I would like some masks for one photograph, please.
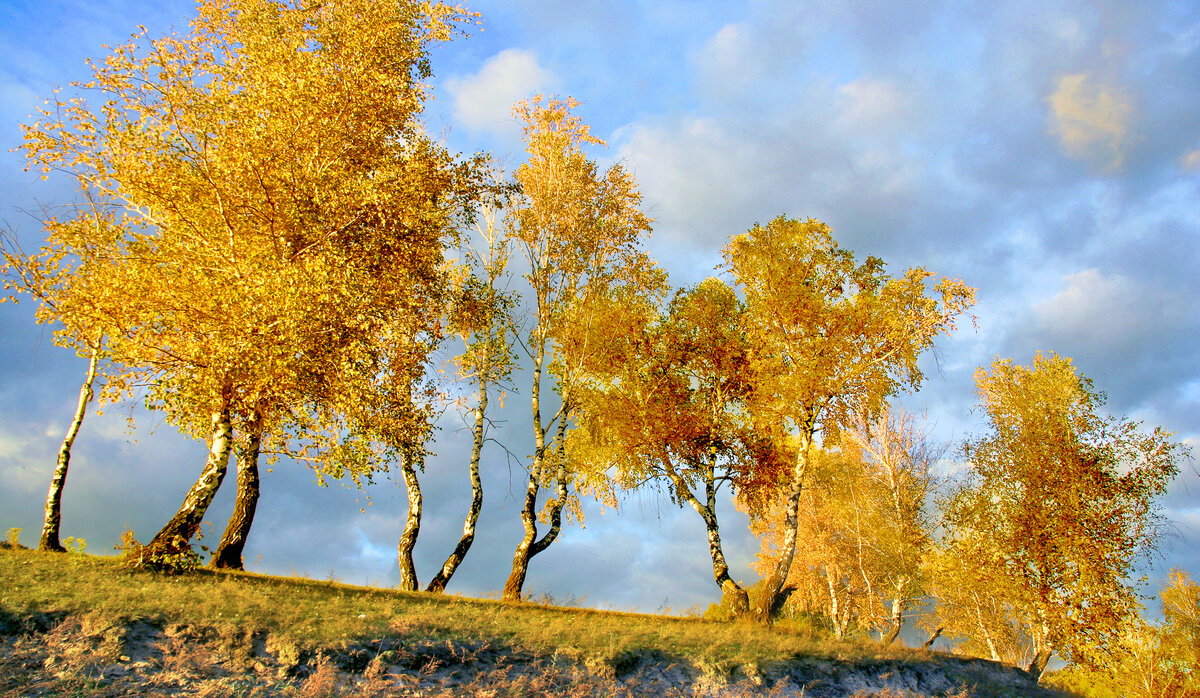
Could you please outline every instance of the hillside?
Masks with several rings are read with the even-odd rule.
[[[1023,673],[982,660],[970,660],[943,653],[821,641],[798,629],[536,605],[403,592],[302,579],[203,570],[177,577],[124,569],[116,558],[0,549],[0,695],[243,695],[247,696],[462,695],[664,695],[747,696],[762,695],[847,696],[1060,696],[1030,684]]]

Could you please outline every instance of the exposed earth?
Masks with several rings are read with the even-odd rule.
[[[107,619],[95,614],[34,614],[21,617],[0,607],[0,696],[179,696],[475,696],[803,696],[811,698],[838,696],[909,698],[925,696],[1060,696],[1031,682],[1023,672],[991,662],[939,654],[936,662],[796,660],[765,666],[697,666],[650,654],[625,653],[601,658],[531,651],[520,648],[404,640],[401,636],[329,647],[307,647],[229,626],[201,627],[133,619]]]

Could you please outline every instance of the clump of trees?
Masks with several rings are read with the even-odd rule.
[[[930,443],[916,417],[893,406],[896,396],[921,386],[920,357],[970,313],[975,289],[917,266],[893,276],[876,256],[858,260],[821,221],[780,216],[730,238],[719,277],[676,291],[642,247],[651,227],[634,177],[618,164],[603,171],[587,150],[601,146],[568,98],[535,98],[517,105],[528,157],[508,176],[485,156],[450,154],[421,127],[431,43],[451,39],[474,15],[459,7],[402,0],[337,0],[315,4],[274,0],[202,0],[189,33],[155,39],[140,34],[96,65],[76,97],[54,101],[25,134],[30,166],[75,177],[83,203],[71,217],[46,219],[46,244],[32,255],[4,242],[4,283],[38,301],[38,321],[54,324],[56,342],[89,357],[89,370],[49,488],[41,548],[59,551],[60,505],[71,448],[97,381],[106,402],[141,395],[184,433],[205,441],[210,454],[178,511],[146,545],[126,541],[136,563],[169,568],[195,562],[191,541],[234,459],[237,503],[209,565],[239,569],[260,494],[259,461],[263,456],[308,464],[318,477],[365,482],[394,469],[407,490],[406,524],[396,547],[402,589],[421,589],[413,556],[426,504],[420,484],[439,414],[454,408],[470,414],[472,445],[465,471],[472,485],[460,539],[424,589],[443,592],[473,544],[484,496],[481,475],[492,396],[509,385],[529,386],[531,439],[519,512],[522,531],[502,597],[520,601],[532,559],[549,548],[589,494],[613,505],[635,488],[658,487],[703,520],[714,579],[729,614],[769,622],[798,614],[816,620],[838,638],[867,633],[890,645],[915,614],[934,640],[944,632],[961,651],[1024,666],[1038,678],[1054,654],[1097,682],[1123,680],[1117,666],[1142,667],[1144,696],[1195,686],[1196,585],[1179,573],[1163,595],[1165,623],[1146,625],[1130,575],[1159,540],[1158,500],[1187,454],[1167,433],[1104,414],[1104,397],[1061,356],[1039,354],[1028,367],[1003,359],[976,374],[987,430],[957,450],[969,474],[950,484],[937,473],[947,449]],[[737,498],[761,539],[758,584],[749,589],[729,567],[717,511],[721,495]]]
[[[935,520],[925,503],[939,484],[934,465],[946,449],[931,447],[915,416],[894,408],[842,429],[836,442],[815,452],[797,519],[797,549],[784,584],[785,597],[776,613],[816,615],[840,640],[858,629],[875,633],[884,645],[894,643],[905,622],[928,595],[928,575],[923,565],[934,543]],[[764,577],[777,567],[786,530],[786,512],[781,502],[772,502],[751,525],[764,543],[756,565]]]

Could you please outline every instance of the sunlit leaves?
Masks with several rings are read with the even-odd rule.
[[[314,5],[271,0],[205,0],[187,32],[153,39],[141,32],[93,66],[92,80],[76,86],[79,96],[54,102],[25,135],[31,165],[65,170],[74,175],[100,214],[63,224],[51,222],[47,259],[68,261],[70,268],[47,293],[50,318],[70,328],[100,325],[110,337],[110,355],[128,367],[127,386],[150,383],[149,400],[183,428],[202,432],[206,414],[218,399],[231,399],[235,422],[259,414],[269,450],[298,449],[301,456],[330,447],[361,414],[347,416],[349,406],[360,407],[386,370],[412,374],[435,328],[447,275],[442,253],[459,213],[480,185],[472,163],[459,164],[422,133],[418,117],[428,90],[427,44],[448,38],[469,15],[460,9],[428,3],[345,0]]]
[[[1155,548],[1160,523],[1155,502],[1175,475],[1184,448],[1159,429],[1147,433],[1136,423],[1103,415],[1104,397],[1061,356],[1038,354],[1030,367],[1002,359],[977,374],[981,406],[988,419],[990,433],[967,442],[963,452],[973,465],[974,477],[948,500],[946,515],[951,549],[969,546],[955,555],[973,569],[980,586],[1007,590],[1007,614],[1026,630],[1040,652],[1057,652],[1082,665],[1095,662],[1111,647],[1116,631],[1138,611],[1137,597],[1129,579],[1135,564]]]
[[[744,290],[747,308],[745,326],[748,340],[755,349],[750,367],[755,386],[754,405],[765,421],[775,421],[809,441],[822,430],[828,439],[862,413],[878,413],[886,397],[904,388],[917,387],[923,378],[917,360],[938,335],[954,330],[955,322],[973,303],[975,291],[958,280],[944,279],[933,288],[940,298],[927,295],[930,273],[917,267],[894,279],[885,273],[883,262],[873,256],[858,264],[850,251],[838,247],[828,226],[816,220],[801,221],[780,217],[733,239],[725,250],[726,264]]]

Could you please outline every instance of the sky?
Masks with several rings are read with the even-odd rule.
[[[851,1],[487,0],[468,5],[482,17],[469,36],[435,48],[426,126],[455,152],[489,151],[510,170],[522,161],[521,133],[511,105],[536,93],[569,95],[582,102],[576,112],[608,146],[591,152],[603,165],[619,162],[636,177],[655,228],[646,248],[680,288],[712,276],[727,239],[780,214],[826,221],[842,247],[883,258],[893,273],[918,265],[977,287],[976,326],[965,323],[923,360],[926,382],[902,400],[907,409],[926,412],[934,438],[951,444],[984,429],[975,405],[973,372],[1002,356],[1027,365],[1038,350],[1065,355],[1108,396],[1109,411],[1168,429],[1200,455],[1200,62],[1200,5],[1193,0],[952,2]],[[185,0],[0,0],[0,218],[29,250],[41,242],[41,209],[75,200],[70,183],[24,171],[20,127],[54,89],[89,76],[83,59],[102,56],[143,24],[156,36],[185,26],[195,7]],[[645,612],[701,609],[718,599],[700,518],[653,491],[629,495],[617,510],[586,504],[586,527],[573,526],[531,564],[526,592],[562,603]],[[262,499],[245,554],[248,570],[384,585],[397,583],[395,547],[404,521],[404,487],[386,478],[364,491],[335,483],[323,489],[303,466],[281,462],[263,474]],[[88,416],[75,445],[63,503],[63,536],[81,536],[93,552],[110,551],[127,527],[145,541],[173,514],[203,465],[205,446],[182,437],[157,414],[125,404]],[[34,324],[32,302],[0,305],[0,529],[23,528],[22,543],[36,545],[53,460],[75,405],[87,361],[54,345],[50,329]],[[493,445],[484,454],[485,505],[474,547],[448,588],[451,593],[497,597],[521,532],[518,516],[528,442],[528,390],[517,388],[490,434],[516,456]],[[445,415],[423,483],[427,508],[415,559],[424,584],[457,541],[470,495],[465,465],[471,438],[463,417]],[[1162,556],[1147,566],[1151,591],[1173,566],[1200,578],[1200,482],[1194,463],[1187,463],[1163,503],[1172,525]],[[727,554],[735,577],[750,582],[756,543],[726,496],[720,503]],[[232,507],[233,475],[210,510],[203,542],[215,544]]]

